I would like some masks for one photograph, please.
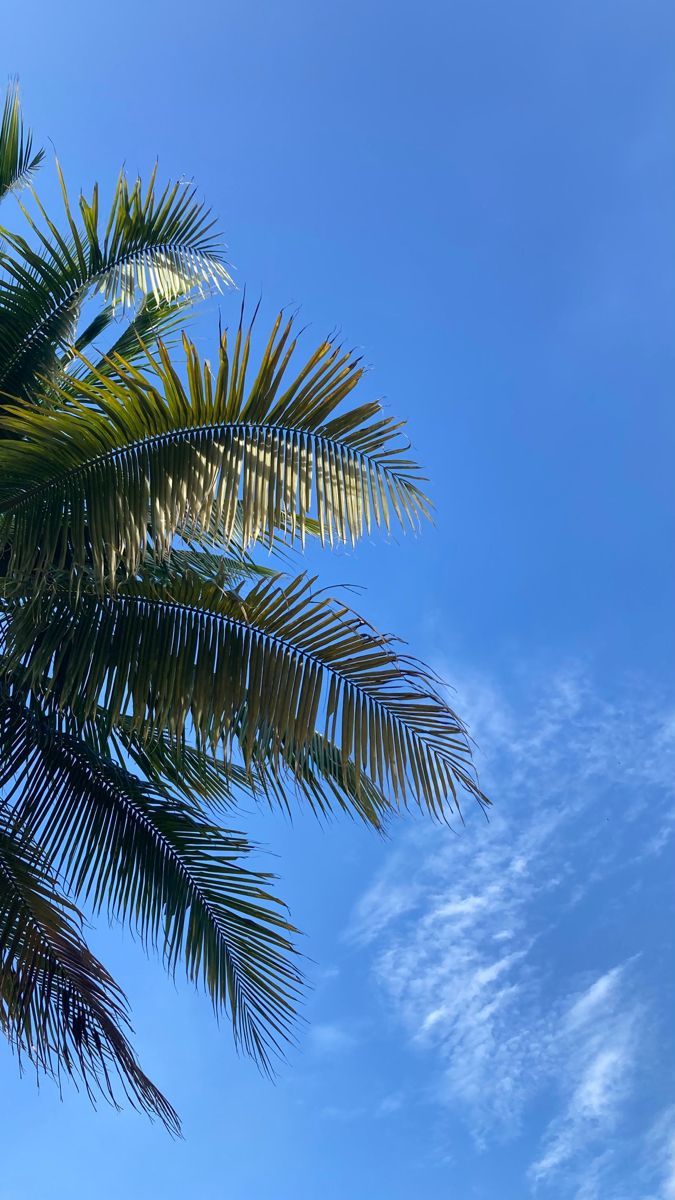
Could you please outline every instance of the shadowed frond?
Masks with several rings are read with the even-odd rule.
[[[19,837],[5,810],[0,810],[0,1021],[11,1044],[40,1070],[59,1079],[65,1074],[81,1081],[92,1100],[99,1092],[117,1106],[119,1091],[138,1109],[161,1119],[172,1132],[179,1133],[179,1120],[169,1103],[143,1073],[127,1039],[128,1019],[126,999],[100,962],[92,955],[81,934],[81,917],[73,905],[59,894],[57,881],[36,846]]]
[[[142,738],[131,722],[122,718],[110,733],[107,715],[103,711],[97,724],[102,741],[113,745],[122,759],[126,755],[142,773],[144,777],[161,786],[169,785],[193,802],[200,801],[213,810],[230,810],[236,807],[243,798],[258,797],[263,794],[264,784],[258,772],[210,753],[191,743],[185,738],[175,739],[163,731],[150,738]]]
[[[101,219],[97,186],[90,202],[79,196],[80,221],[72,212],[61,176],[67,229],[63,234],[35,198],[41,218],[36,219],[23,209],[36,249],[25,237],[2,229],[7,247],[1,261],[5,277],[0,280],[0,392],[19,395],[36,382],[38,374],[52,375],[58,363],[58,350],[67,352],[76,339],[76,324],[83,301],[88,294],[100,294],[113,310],[126,310],[149,296],[157,304],[170,303],[191,293],[217,289],[230,282],[213,230],[213,222],[192,188],[181,184],[169,185],[160,193],[156,192],[154,172],[145,191],[139,179],[130,186],[124,174],[119,177],[109,217]]]
[[[147,778],[167,781],[190,799],[197,797],[214,811],[230,810],[250,797],[258,802],[280,807],[290,815],[292,799],[305,803],[318,815],[327,816],[335,810],[360,817],[364,822],[381,830],[396,808],[367,777],[362,775],[358,782],[353,761],[343,763],[339,749],[318,732],[297,755],[287,739],[282,770],[270,765],[274,757],[264,742],[256,746],[247,768],[182,739],[173,738],[165,732],[144,740],[130,721],[122,719],[110,737],[120,742],[124,750]],[[103,716],[102,723],[107,735],[107,721]]]
[[[244,597],[193,577],[175,581],[167,587],[130,580],[115,596],[99,597],[83,593],[76,604],[66,591],[45,592],[15,611],[7,636],[14,663],[25,666],[29,680],[85,719],[104,704],[112,727],[127,713],[135,729],[148,738],[162,729],[180,739],[190,722],[202,745],[223,746],[228,757],[234,739],[249,764],[262,742],[267,764],[294,763],[297,773],[317,731],[338,747],[344,769],[353,761],[356,790],[363,776],[398,801],[416,800],[438,815],[457,802],[458,788],[484,801],[472,774],[469,742],[463,725],[441,697],[430,673],[418,661],[398,654],[393,638],[379,636],[348,608],[311,591],[313,582],[302,576],[282,588],[276,580],[260,581]]]
[[[32,134],[24,128],[21,112],[19,89],[17,82],[11,82],[7,89],[0,130],[0,202],[9,192],[20,189],[28,183],[44,158],[44,152],[41,148],[33,154]],[[0,266],[3,257],[0,253]]]
[[[231,357],[224,343],[215,379],[208,365],[201,366],[195,348],[186,340],[187,387],[183,385],[162,346],[150,376],[117,359],[117,378],[96,374],[95,382],[79,381],[60,395],[60,406],[48,409],[9,406],[0,418],[0,429],[6,436],[0,447],[0,537],[13,546],[12,571],[19,574],[93,563],[102,587],[113,581],[119,566],[134,574],[148,552],[164,558],[176,534],[191,541],[219,529],[227,546],[239,528],[244,548],[262,537],[270,544],[279,529],[289,538],[304,534],[308,518],[315,516],[322,541],[354,540],[375,525],[389,529],[392,515],[403,525],[415,525],[428,506],[419,486],[421,475],[400,440],[400,424],[371,402],[335,414],[363,374],[357,360],[330,343],[322,343],[298,373],[285,379],[294,345],[291,319],[282,327],[278,318],[253,383],[245,388],[251,338],[238,333]]]
[[[289,1033],[301,978],[290,960],[292,928],[267,890],[271,876],[253,872],[242,863],[251,850],[242,834],[218,829],[162,782],[146,783],[82,739],[67,733],[53,717],[6,697],[0,709],[0,745],[3,763],[1,783],[8,788],[14,827],[19,836],[38,840],[50,867],[62,877],[75,898],[84,900],[90,908],[130,922],[147,945],[160,948],[172,973],[182,964],[190,981],[204,985],[216,1009],[230,1014],[237,1041],[265,1067],[269,1066],[269,1055]]]
[[[396,804],[391,801],[364,770],[358,771],[353,757],[345,758],[337,745],[320,732],[316,732],[306,745],[296,748],[290,738],[286,740],[283,752],[284,771],[275,770],[273,749],[269,744],[273,734],[268,735],[268,743],[255,746],[252,757],[262,780],[261,792],[267,802],[281,807],[290,813],[292,798],[301,804],[307,802],[316,815],[326,817],[338,811],[361,820],[378,831],[383,831],[388,821],[397,811]]]
[[[149,582],[154,582],[170,586],[173,581],[191,575],[204,582],[215,584],[224,589],[238,589],[245,581],[263,578],[278,578],[280,574],[276,570],[253,561],[248,555],[230,546],[230,554],[220,553],[185,545],[181,547],[172,547],[169,558],[157,561],[148,557],[139,570],[138,577]]]

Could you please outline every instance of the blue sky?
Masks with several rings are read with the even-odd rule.
[[[74,1196],[311,1198],[368,1197],[485,1200],[671,1200],[675,1195],[672,894],[675,771],[673,415],[675,10],[657,0],[538,0],[303,3],[129,3],[98,7],[66,0],[18,9],[3,38],[3,70],[20,74],[28,116],[40,137],[51,137],[71,186],[111,185],[119,167],[194,177],[219,216],[238,283],[261,295],[266,313],[293,302],[317,336],[338,326],[374,367],[362,389],[409,419],[415,451],[431,477],[438,520],[419,537],[372,544],[320,561],[323,582],[364,584],[358,607],[381,628],[397,630],[447,678],[479,744],[481,779],[496,803],[489,826],[476,812],[452,832],[410,818],[380,841],[354,825],[245,814],[305,936],[311,982],[299,1044],[273,1087],[236,1055],[202,997],[171,981],[120,931],[98,930],[95,944],[132,999],[140,1056],[182,1114],[186,1140],[176,1143],[134,1113],[91,1112],[83,1097],[22,1077],[3,1048],[0,1114],[6,1146],[0,1200]],[[218,319],[232,320],[239,299],[231,294],[204,310],[193,329],[201,350],[214,346]],[[54,195],[48,170],[40,190]]]

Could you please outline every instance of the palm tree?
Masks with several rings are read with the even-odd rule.
[[[329,339],[299,361],[294,320],[279,315],[254,367],[251,326],[220,337],[213,368],[184,335],[178,363],[167,350],[193,301],[230,283],[209,215],[190,188],[118,180],[108,215],[101,215],[97,188],[73,210],[58,166],[64,205],[61,226],[42,207],[30,180],[41,160],[23,126],[17,88],[9,87],[0,132],[0,199],[26,185],[31,205],[20,204],[23,234],[0,226],[0,1020],[9,1041],[42,1072],[78,1077],[92,1098],[101,1092],[115,1104],[124,1098],[178,1130],[176,1112],[143,1072],[131,1047],[126,998],[85,942],[81,910],[126,922],[176,970],[204,987],[216,1010],[228,1012],[237,1042],[266,1069],[292,1031],[302,980],[286,911],[271,893],[271,878],[250,866],[250,845],[228,826],[243,796],[286,807],[297,798],[322,815],[340,809],[379,829],[389,814],[413,802],[442,818],[464,792],[485,803],[473,773],[467,734],[426,668],[305,576],[284,573],[310,537],[331,546],[392,525],[414,526],[429,512],[418,469],[408,456],[400,425],[373,403],[352,400],[363,370],[355,355]]]

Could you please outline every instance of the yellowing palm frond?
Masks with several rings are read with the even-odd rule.
[[[159,559],[167,555],[175,536],[196,540],[219,529],[225,546],[237,537],[245,547],[262,538],[270,545],[277,531],[303,536],[313,518],[322,541],[357,539],[374,526],[390,529],[392,515],[403,525],[414,526],[428,508],[419,470],[408,456],[399,421],[382,416],[379,403],[340,408],[363,374],[357,359],[330,343],[322,343],[296,374],[291,372],[292,320],[281,327],[279,319],[273,329],[254,381],[245,386],[251,339],[237,334],[232,355],[223,343],[216,377],[186,341],[186,385],[182,382],[163,347],[147,375],[121,360],[115,360],[115,376],[91,370],[89,377],[50,392],[50,409],[8,406],[0,420],[0,537],[12,544],[12,572],[17,575],[93,564],[102,587],[111,585],[120,566],[133,575],[149,552]]]

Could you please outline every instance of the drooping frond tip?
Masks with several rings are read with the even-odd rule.
[[[81,935],[81,917],[74,905],[60,894],[56,879],[39,849],[29,838],[21,837],[8,813],[0,813],[0,1022],[11,1044],[34,1064],[36,1070],[59,1079],[65,1074],[82,1083],[92,1101],[100,1094],[119,1108],[119,1091],[137,1108],[159,1119],[176,1134],[181,1127],[172,1107],[141,1069],[126,1035],[130,1032],[126,999],[100,962],[92,954]]]
[[[188,979],[203,986],[217,1011],[229,1014],[236,1038],[267,1071],[272,1057],[290,1035],[301,984],[291,940],[295,931],[269,890],[270,877],[247,866],[251,848],[243,834],[219,828],[157,775],[152,783],[144,781],[91,743],[83,729],[78,737],[67,731],[57,713],[46,714],[0,685],[0,786],[5,787],[13,837],[39,844],[45,864],[78,902],[84,901],[89,909],[129,923],[147,947],[160,949],[172,974],[183,964]]]

